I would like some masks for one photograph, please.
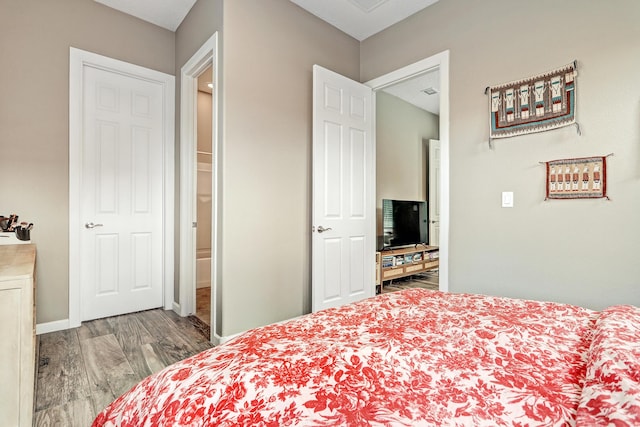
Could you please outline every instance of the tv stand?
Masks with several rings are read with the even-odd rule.
[[[439,268],[439,248],[436,246],[419,245],[382,251],[376,253],[376,276],[381,292],[385,281],[408,276]]]

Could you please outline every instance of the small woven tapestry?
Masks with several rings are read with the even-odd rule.
[[[561,68],[533,77],[487,88],[489,94],[490,114],[490,139],[509,137],[554,129],[575,124],[576,83],[575,78],[577,74],[576,63],[574,62]]]
[[[566,199],[589,198],[602,198],[607,197],[606,188],[606,157],[601,156],[595,157],[557,160],[546,162],[546,199]]]

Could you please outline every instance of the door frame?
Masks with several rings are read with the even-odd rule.
[[[180,220],[179,301],[172,307],[182,317],[195,312],[196,276],[196,229],[193,225],[197,217],[196,175],[197,119],[197,91],[198,77],[208,66],[213,65],[212,89],[212,206],[211,231],[212,235],[211,250],[211,342],[220,337],[217,332],[220,326],[218,321],[219,313],[217,305],[219,298],[218,267],[219,208],[220,156],[219,141],[222,127],[220,121],[220,98],[219,94],[220,82],[218,43],[218,34],[216,31],[181,68],[180,138]]]
[[[173,300],[174,268],[174,213],[175,169],[174,165],[175,123],[175,77],[168,74],[72,47],[70,47],[69,96],[69,328],[79,327],[81,323],[81,295],[82,289],[80,283],[80,235],[82,228],[80,213],[80,190],[82,186],[83,84],[83,70],[85,66],[90,66],[159,84],[163,87],[163,112],[164,116],[163,143],[163,228],[163,284],[163,305],[165,309],[171,309]]]
[[[433,227],[434,221],[431,213],[435,210],[434,206],[438,206],[438,203],[433,204],[433,198],[440,199],[439,189],[440,185],[434,185],[432,178],[433,164],[434,160],[437,159],[438,165],[437,175],[433,174],[439,178],[441,174],[440,165],[440,139],[429,139],[427,143],[428,145],[428,174],[427,183],[428,181],[427,191],[429,203],[428,202],[429,217],[429,245],[434,246],[439,246],[439,237],[438,240],[438,244],[434,244],[431,239],[434,234],[433,232],[435,227]],[[440,216],[438,210],[438,236],[439,234]],[[436,149],[439,151],[436,157]],[[440,179],[436,179],[438,184]]]
[[[450,200],[449,196],[450,176],[449,107],[449,49],[373,79],[364,83],[374,90],[373,107],[375,112],[376,92],[387,87],[424,73],[435,68],[439,69],[440,75],[440,95],[439,136],[441,144],[441,162],[440,201],[441,205],[439,257],[440,261],[439,270],[439,291],[449,291],[449,238]],[[374,124],[374,139],[375,137],[375,122]]]

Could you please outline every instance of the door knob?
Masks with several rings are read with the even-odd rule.
[[[104,225],[102,224],[95,224],[92,222],[90,222],[85,224],[85,228],[90,229],[97,227],[101,227]]]
[[[320,233],[331,230],[333,228],[325,228],[322,226],[318,226],[317,230],[318,232],[319,233]]]

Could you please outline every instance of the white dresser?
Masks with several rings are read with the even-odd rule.
[[[35,373],[35,269],[36,247],[32,244],[17,244],[15,245],[0,245],[0,426],[32,426]]]

